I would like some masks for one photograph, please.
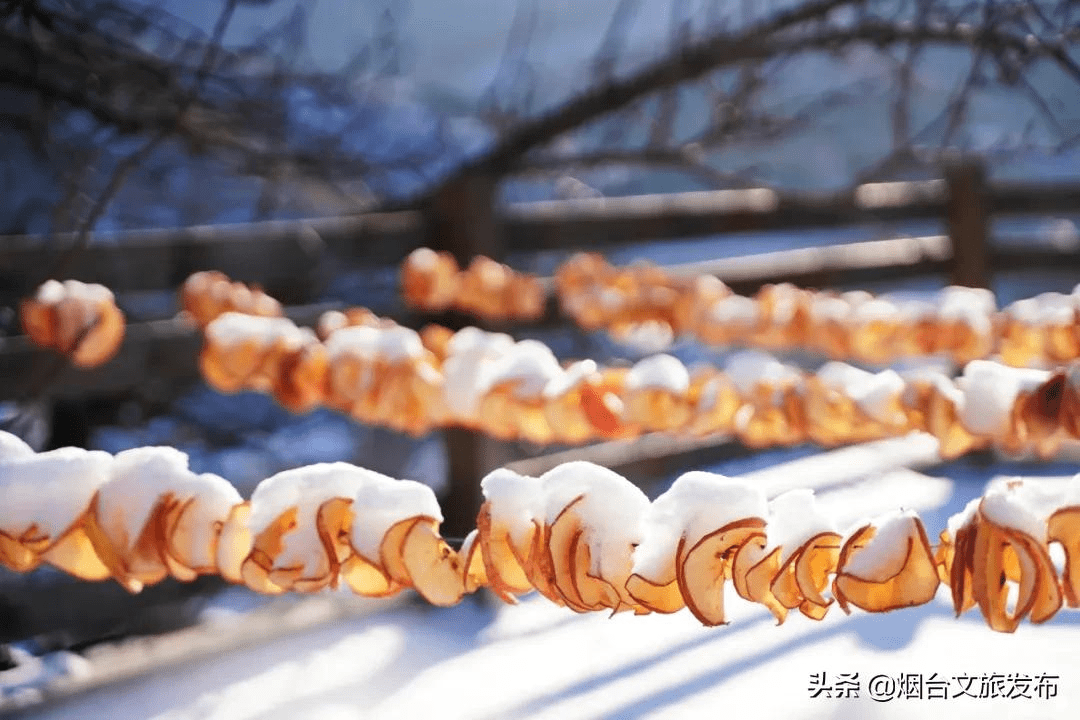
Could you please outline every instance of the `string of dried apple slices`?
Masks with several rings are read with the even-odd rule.
[[[729,580],[738,596],[766,606],[780,623],[793,611],[821,620],[835,601],[844,611],[881,612],[931,602],[942,584],[951,590],[957,615],[978,604],[992,630],[1012,632],[1025,617],[1038,624],[1050,619],[1064,604],[1080,607],[1080,476],[1058,489],[1019,479],[999,482],[950,521],[934,549],[917,514],[901,509],[842,530],[817,505],[811,490],[795,489],[769,500],[753,482],[695,471],[684,474],[654,502],[618,473],[587,462],[565,463],[534,479],[500,468],[481,480],[485,499],[474,529],[454,551],[439,534],[442,513],[430,488],[344,463],[319,464],[281,472],[262,482],[247,502],[221,477],[191,472],[185,454],[167,446],[138,448],[116,454],[67,448],[37,454],[15,436],[0,432],[0,564],[22,573],[47,563],[86,580],[115,579],[133,593],[168,576],[184,580],[211,573],[263,593],[313,592],[344,583],[358,594],[379,598],[412,587],[434,605],[450,605],[485,585],[507,602],[534,589],[554,603],[581,612],[672,613],[687,607],[705,626],[725,624],[725,587]],[[1051,543],[1062,544],[1066,560],[1060,577],[1048,551]]]
[[[735,345],[765,349],[810,349],[836,359],[850,359],[873,364],[887,364],[906,357],[940,354],[960,365],[998,353],[1004,363],[1019,367],[1070,362],[1080,356],[1080,291],[1067,294],[1049,292],[1015,302],[999,311],[993,294],[989,290],[952,286],[929,298],[875,296],[866,292],[815,292],[784,283],[766,285],[752,297],[737,295],[713,275],[675,276],[649,261],[614,268],[598,253],[577,253],[562,264],[555,274],[554,291],[565,314],[586,331],[605,330],[618,339],[665,346],[678,335],[690,335],[713,345]],[[468,270],[462,273],[451,255],[421,248],[409,255],[401,265],[401,289],[407,303],[428,311],[440,311],[452,306],[485,318],[531,319],[542,313],[544,296],[537,280],[484,257],[477,257]]]
[[[455,333],[433,325],[420,333],[370,315],[329,314],[319,325],[323,339],[285,318],[248,316],[230,311],[208,324],[200,364],[205,380],[223,392],[251,389],[272,393],[282,405],[299,413],[320,405],[339,410],[361,421],[419,434],[441,426],[465,426],[505,440],[524,439],[539,444],[636,437],[642,433],[663,431],[694,435],[731,434],[748,446],[759,447],[814,442],[828,446],[899,436],[917,429],[939,438],[944,458],[993,445],[1010,452],[1029,450],[1051,457],[1066,439],[1080,439],[1080,374],[1066,369],[1050,371],[1009,367],[993,361],[973,360],[956,380],[939,371],[869,372],[835,361],[810,374],[759,351],[737,353],[721,368],[702,364],[689,369],[671,355],[653,355],[630,367],[601,367],[589,359],[562,366],[548,347],[534,340],[514,341],[510,336],[469,327]]]
[[[83,283],[75,280],[58,281],[50,280],[38,287],[34,295],[22,301],[19,308],[21,324],[30,340],[41,347],[53,349],[66,356],[76,367],[87,368],[99,366],[113,357],[119,349],[125,333],[124,316],[116,305],[113,293],[103,285]]]
[[[543,315],[547,293],[535,276],[518,272],[485,256],[476,255],[465,269],[461,270],[452,254],[419,247],[401,263],[400,282],[403,296],[409,304],[429,312],[437,312],[454,309],[488,320],[535,320]]]

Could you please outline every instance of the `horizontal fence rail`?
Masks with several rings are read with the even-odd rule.
[[[945,217],[949,199],[949,185],[944,179],[866,184],[841,193],[781,193],[766,189],[731,190],[519,203],[495,209],[504,251],[596,248],[663,239],[800,228],[831,227]],[[279,295],[304,302],[304,290],[329,256],[339,260],[376,264],[397,262],[416,246],[445,244],[419,210],[338,217],[133,231],[96,236],[81,250],[69,276],[103,284],[118,291],[172,288],[196,270],[217,269],[237,279],[260,284]],[[990,182],[983,191],[988,213],[995,215],[1080,213],[1080,184],[1029,184]],[[22,293],[45,278],[40,275],[76,240],[73,235],[0,237],[0,287],[19,288]]]

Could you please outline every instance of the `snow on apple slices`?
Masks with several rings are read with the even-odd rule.
[[[75,366],[87,368],[101,365],[115,355],[121,344],[125,330],[124,316],[116,305],[113,293],[106,287],[96,284],[87,284],[74,280],[67,280],[62,283],[55,280],[49,280],[40,286],[34,296],[26,299],[20,305],[20,317],[23,328],[32,341],[40,346],[54,349],[67,356]]]
[[[191,580],[200,573],[218,573],[218,543],[220,531],[241,499],[235,488],[225,480],[212,474],[199,475],[189,470],[187,455],[171,447],[141,447],[119,453],[113,458],[109,480],[99,488],[85,528],[95,552],[114,578],[131,591],[138,591],[143,585],[158,582],[169,574],[181,580]]]
[[[310,329],[297,327],[289,318],[247,315],[236,312],[226,312],[209,323],[204,330],[205,342],[200,358],[200,369],[206,381],[221,392],[232,393],[245,389],[269,390],[289,358],[301,351],[305,346],[317,343],[317,338]]]
[[[1069,607],[1080,607],[1080,475],[1075,475],[1065,488],[1059,507],[1050,514],[1047,520],[1047,541],[1061,543],[1065,552],[1065,564],[1062,581],[1065,598]]]
[[[659,354],[642,359],[631,368],[625,378],[626,401],[625,410],[626,420],[649,431],[676,430],[690,422],[692,410],[687,397],[690,381],[689,373],[683,363],[671,355]]]
[[[555,356],[547,346],[535,340],[522,340],[509,347],[502,357],[483,368],[478,380],[477,389],[480,399],[478,414],[488,434],[507,439],[523,438],[542,445],[554,441],[555,433],[545,414],[545,389],[551,383],[558,380],[564,373]]]
[[[443,518],[431,489],[414,481],[395,479],[344,463],[325,463],[284,471],[260,483],[252,497],[249,524],[254,547],[241,568],[245,584],[263,592],[312,591],[335,586],[340,575],[355,593],[371,596],[389,595],[405,587],[413,587],[431,603],[443,605],[456,603],[463,593],[464,580],[457,555],[436,532]]]
[[[849,604],[871,612],[881,612],[926,603],[933,599],[939,584],[938,572],[924,527],[915,512],[899,510],[878,517],[859,528],[847,538],[840,551],[832,592],[842,610],[849,612]]]
[[[907,427],[907,418],[901,408],[901,394],[905,386],[903,379],[893,370],[871,373],[841,362],[833,361],[825,364],[815,375],[807,377],[803,387],[802,397],[809,437],[826,446],[853,440],[869,440],[897,434]]]
[[[1021,368],[1013,368],[990,361],[976,360],[965,366],[963,374],[955,383],[964,394],[964,401],[959,410],[959,420],[968,431],[975,435],[992,438],[1005,445],[1017,449],[1024,444],[1024,430],[1018,427],[1014,410],[1020,397],[1031,394],[1050,379],[1050,372]]]
[[[631,570],[633,549],[641,540],[641,522],[650,503],[642,492],[617,473],[589,462],[571,462],[558,466],[536,479],[504,469],[492,472],[481,482],[485,500],[478,519],[479,538],[487,577],[493,590],[506,600],[534,588],[550,600],[580,612],[606,608],[618,611],[629,609],[646,612],[625,590]]]
[[[841,537],[837,532],[834,522],[823,514],[816,504],[812,489],[797,489],[786,492],[769,502],[767,522],[768,538],[752,538],[735,556],[732,570],[734,587],[742,597],[763,604],[770,609],[779,622],[783,622],[789,610],[797,609],[811,619],[822,619],[832,601],[825,599],[821,593],[828,585],[829,574],[835,571],[839,554]]]
[[[535,536],[538,531],[537,507],[542,494],[540,479],[519,474],[509,469],[499,468],[490,473],[480,482],[485,501],[480,510],[477,520],[478,543],[480,547],[485,572],[490,588],[506,602],[515,603],[514,596],[526,593],[533,589],[528,570],[532,557]]]
[[[627,582],[627,590],[642,606],[657,612],[672,613],[686,605],[697,618],[706,625],[724,624],[723,583],[731,575],[735,555],[751,538],[764,537],[766,502],[763,491],[749,483],[706,472],[694,471],[681,475],[666,492],[653,501],[645,515],[642,543],[635,549],[633,571]]]
[[[982,498],[972,501],[962,512],[950,519],[948,530],[942,533],[942,545],[947,547],[940,555],[947,569],[957,616],[977,603],[991,629],[1003,632],[1013,632],[1024,617],[1029,616],[1033,623],[1045,622],[1057,612],[1062,602],[1061,591],[1048,549],[1048,519],[1061,504],[1061,494],[1017,478],[995,481]],[[1010,602],[1015,591],[1015,603]]]
[[[113,458],[104,452],[65,448],[37,454],[15,436],[0,432],[0,517],[0,564],[18,572],[29,572],[44,561],[56,564],[66,571],[87,579],[102,579],[110,574],[89,550],[89,545],[82,524],[97,491],[109,478]]]
[[[647,612],[625,590],[632,567],[632,552],[641,540],[643,518],[650,503],[641,490],[614,471],[585,461],[574,461],[557,466],[538,478],[543,492],[541,536],[542,540],[531,564],[536,588],[548,597],[561,597],[567,606],[579,612],[608,608],[616,612],[632,609],[639,613]]]

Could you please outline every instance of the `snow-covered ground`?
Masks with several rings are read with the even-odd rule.
[[[495,607],[469,602],[447,610],[410,605],[166,672],[117,687],[100,690],[31,715],[38,718],[134,718],[241,720],[260,718],[486,718],[705,717],[736,712],[762,717],[901,718],[936,710],[956,718],[995,717],[1038,718],[1063,717],[1080,707],[1075,675],[1080,636],[1075,614],[1063,613],[1043,627],[1024,626],[1014,636],[991,633],[975,614],[956,621],[944,596],[932,605],[882,616],[844,615],[835,609],[820,623],[796,617],[777,628],[767,612],[733,600],[731,625],[707,630],[684,611],[672,616],[578,616],[533,595],[516,607]],[[1056,699],[1029,698],[956,698],[962,683],[952,678],[993,674],[1058,675]],[[946,681],[950,699],[873,701],[868,687],[873,676],[920,676],[929,682],[934,674]],[[826,673],[826,683],[835,683],[840,673],[859,673],[860,698],[811,697],[812,674]]]
[[[976,610],[955,620],[946,590],[930,605],[883,615],[844,614],[835,606],[822,623],[795,616],[778,628],[767,611],[729,595],[730,626],[704,629],[686,610],[671,616],[577,615],[532,594],[515,607],[471,599],[446,610],[406,601],[358,618],[330,622],[315,629],[84,693],[31,711],[27,717],[189,720],[275,718],[485,718],[703,717],[752,712],[755,717],[902,718],[937,710],[953,718],[1059,718],[1079,709],[1080,614],[1064,609],[1044,626],[1023,625],[1013,636],[990,632]],[[842,526],[901,506],[919,511],[934,535],[946,517],[982,491],[994,468],[950,468],[948,478],[937,471],[883,470],[901,452],[913,463],[926,454],[923,439],[891,442],[873,458],[862,448],[805,458],[753,473],[770,496],[797,484],[815,487],[823,506]],[[227,594],[204,618],[224,629],[236,621],[237,594]],[[857,673],[858,697],[839,697],[841,674]],[[902,688],[896,679],[923,680],[921,701],[915,687]],[[871,699],[874,692],[891,694],[889,701]],[[1018,697],[990,697],[992,691]]]

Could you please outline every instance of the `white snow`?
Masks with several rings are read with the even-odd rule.
[[[755,299],[733,294],[721,298],[714,302],[709,312],[711,320],[720,324],[730,324],[747,326],[756,324],[760,318],[760,309]]]
[[[620,587],[624,585],[631,571],[632,561],[631,548],[642,541],[642,521],[650,503],[642,491],[619,474],[607,468],[583,460],[561,464],[538,478],[544,493],[543,517],[548,525],[553,523],[561,512],[581,494],[585,498],[573,507],[582,523],[583,539],[591,549],[591,573]]]
[[[1064,489],[1062,497],[1062,507],[1073,507],[1080,506],[1080,474],[1077,474],[1068,481]]]
[[[958,406],[960,422],[972,433],[990,436],[1000,435],[1007,431],[1014,402],[1020,392],[1030,392],[1049,378],[1050,372],[1023,368],[1012,368],[992,361],[976,360],[967,364],[962,375],[956,382],[956,387],[964,393],[964,402]]]
[[[481,367],[477,377],[476,392],[482,397],[499,385],[505,383],[513,383],[515,395],[521,398],[535,398],[541,395],[549,383],[558,379],[564,373],[557,359],[548,346],[536,340],[522,340],[511,347],[499,358]]]
[[[375,560],[379,557],[379,547],[385,534],[396,523],[414,517],[428,517],[439,523],[444,519],[433,489],[417,481],[391,478],[371,470],[358,468],[362,473],[365,480],[355,493],[353,506],[355,515],[351,536],[352,547],[365,558]]]
[[[283,537],[284,548],[276,562],[277,567],[301,566],[310,571],[315,563],[325,552],[318,535],[316,524],[317,513],[322,504],[334,498],[351,499],[354,519],[351,535],[353,547],[366,559],[377,562],[383,536],[395,522],[418,516],[428,516],[441,523],[442,516],[432,490],[423,484],[408,480],[398,480],[367,469],[341,462],[317,464],[283,471],[260,483],[251,497],[251,514],[248,525],[254,536],[264,531],[273,521],[293,507],[297,507],[297,526]]]
[[[828,386],[839,391],[853,401],[857,407],[873,419],[886,422],[893,419],[889,411],[892,402],[899,399],[905,387],[903,379],[894,371],[890,369],[876,373],[872,373],[838,361],[831,361],[820,368],[816,376]]]
[[[598,376],[598,367],[595,361],[587,359],[573,363],[561,373],[552,378],[544,389],[543,394],[545,398],[551,399],[560,397],[576,388],[587,380]]]
[[[434,271],[438,264],[438,254],[433,250],[426,247],[421,247],[411,252],[407,257],[405,263],[411,268],[424,273],[429,273]]]
[[[9,458],[0,464],[0,530],[17,539],[32,526],[36,525],[39,532],[56,539],[86,512],[95,493],[109,480],[114,457],[100,451],[88,451],[78,448],[62,448],[42,453]]]
[[[827,294],[814,294],[810,303],[810,317],[813,322],[834,322],[845,323],[851,315],[853,310],[852,304],[845,299]]]
[[[390,363],[408,362],[421,357],[424,353],[424,347],[418,334],[411,329],[400,326],[385,327],[353,326],[340,329],[332,333],[326,341],[327,354],[332,360],[342,356],[350,356],[362,359],[379,360]]]
[[[782,548],[780,554],[781,565],[806,542],[818,534],[826,532],[837,532],[837,526],[834,520],[823,513],[816,503],[813,490],[802,488],[798,488],[784,493],[771,500],[768,505],[767,532],[768,544],[765,550],[766,554],[778,547]]]
[[[780,388],[797,382],[800,378],[800,374],[795,368],[782,364],[771,354],[757,350],[747,350],[734,353],[727,361],[724,367],[725,373],[743,397],[750,395],[758,385]]]
[[[110,479],[99,490],[96,508],[99,521],[111,541],[127,543],[118,548],[123,552],[129,550],[137,540],[155,507],[164,494],[178,487],[186,490],[194,474],[188,469],[188,458],[186,454],[172,447],[138,447],[114,455]]]
[[[940,291],[937,302],[937,314],[940,320],[963,323],[981,336],[991,332],[993,316],[996,311],[996,300],[994,294],[986,289],[957,286],[949,286]]]
[[[625,380],[625,389],[631,392],[639,390],[662,390],[678,395],[684,394],[688,390],[690,379],[689,374],[684,364],[676,358],[667,354],[659,354],[642,359],[633,366],[627,374]]]
[[[869,580],[882,580],[895,576],[902,568],[907,556],[907,537],[915,537],[918,514],[912,510],[898,510],[875,518],[868,523],[875,528],[875,534],[863,547],[849,556],[844,572]]]
[[[33,449],[24,441],[16,435],[2,431],[0,431],[0,463],[19,457],[28,457],[34,454]]]
[[[498,333],[489,333],[474,327],[467,327],[460,330],[447,342],[447,358],[443,362],[444,395],[447,406],[452,413],[460,418],[471,418],[475,413],[481,400],[480,387],[486,367],[507,353],[516,344],[509,335]]]
[[[35,298],[38,302],[47,305],[54,305],[64,299],[69,298],[95,304],[114,301],[114,294],[106,287],[99,284],[89,284],[74,280],[66,280],[62,282],[54,280],[49,280],[38,287]]]
[[[38,302],[47,305],[53,305],[61,301],[67,295],[64,285],[60,282],[54,279],[50,279],[41,284],[38,288],[35,297]]]
[[[1004,477],[993,480],[984,494],[980,510],[987,519],[998,525],[1018,530],[1044,543],[1047,537],[1047,520],[1052,513],[1063,505],[1063,494],[1060,487],[1053,484],[1046,484],[1033,480]]]
[[[669,323],[657,320],[648,320],[631,325],[627,328],[621,328],[615,337],[621,343],[639,353],[658,353],[670,347],[675,338],[673,329]]]
[[[1013,319],[1030,326],[1044,326],[1048,325],[1065,326],[1074,324],[1076,320],[1077,298],[1073,296],[1054,292],[1047,292],[1032,297],[1019,300],[1006,307],[1004,312]]]
[[[976,497],[969,501],[961,511],[950,516],[947,522],[947,529],[950,536],[955,541],[958,531],[970,523],[978,512],[982,498]]]
[[[895,322],[901,314],[896,304],[887,298],[882,297],[863,300],[853,305],[852,320],[857,323],[888,322]]]
[[[668,490],[654,500],[645,514],[643,525],[643,538],[633,555],[633,572],[649,580],[671,579],[679,540],[685,537],[685,548],[692,548],[707,534],[735,521],[751,518],[766,519],[767,507],[765,495],[759,486],[742,479],[732,479],[710,472],[692,471],[679,476]]]
[[[499,468],[492,471],[481,480],[482,493],[489,504],[492,523],[506,527],[514,544],[521,546],[533,528],[533,523],[541,509],[543,496],[543,487],[538,478],[519,474],[507,468]]]
[[[298,347],[306,343],[315,341],[314,333],[309,328],[300,328],[288,318],[250,315],[236,312],[225,312],[208,324],[205,330],[205,336],[209,342],[224,347],[228,347],[248,342],[254,342],[261,347],[267,347],[277,343],[292,347]]]

